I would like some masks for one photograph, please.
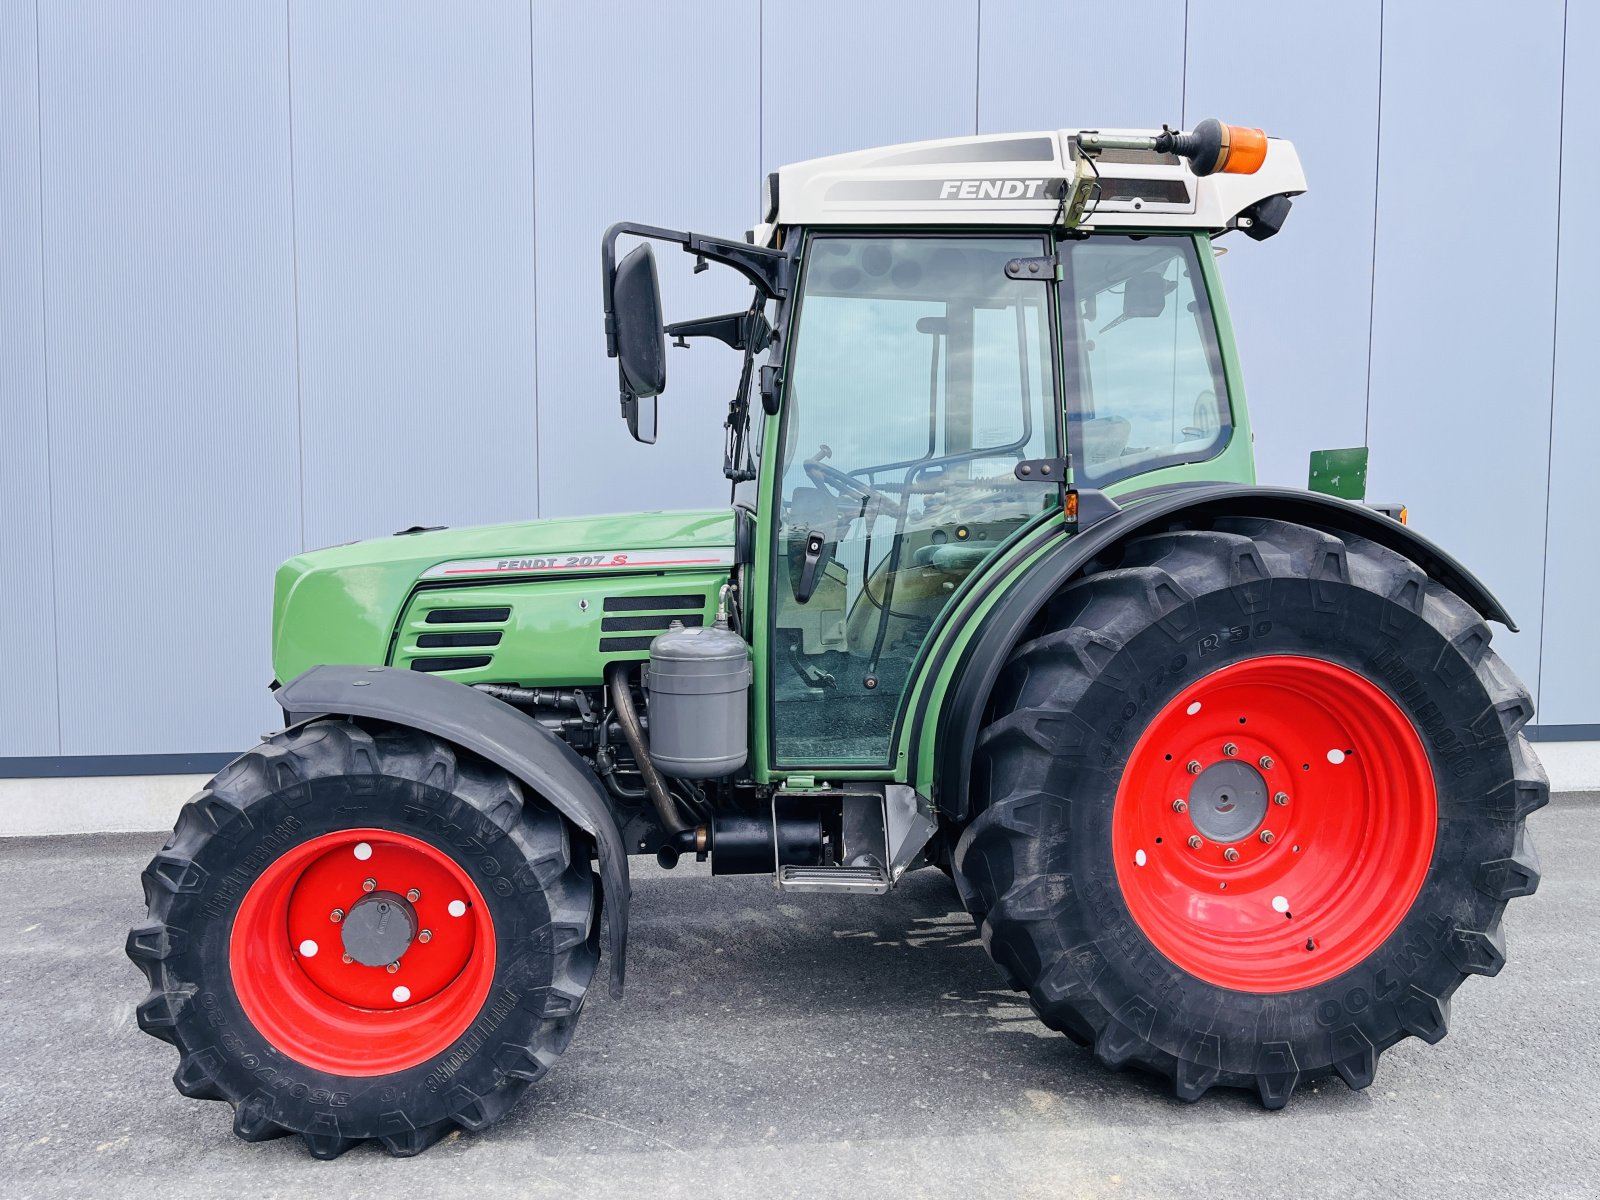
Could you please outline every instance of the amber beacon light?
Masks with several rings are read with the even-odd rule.
[[[1266,133],[1260,128],[1228,125],[1212,118],[1201,121],[1190,133],[1165,128],[1156,136],[1107,134],[1092,130],[1081,131],[1077,138],[1080,149],[1091,157],[1111,149],[1146,150],[1174,154],[1188,160],[1196,176],[1207,176],[1215,173],[1252,174],[1259,170],[1265,161],[1268,146]]]
[[[1267,139],[1263,129],[1225,124],[1215,119],[1202,120],[1190,133],[1166,131],[1155,139],[1156,149],[1177,154],[1188,159],[1196,175],[1204,176],[1219,172],[1233,174],[1253,174],[1263,165],[1267,150]]]

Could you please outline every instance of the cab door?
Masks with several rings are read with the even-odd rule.
[[[903,694],[934,622],[967,578],[1016,531],[1060,503],[1060,490],[1017,478],[1018,463],[1061,455],[1050,288],[1005,276],[1008,260],[1047,254],[1048,238],[1037,236],[839,234],[813,234],[805,249],[771,482],[766,694],[766,763],[778,773],[809,768],[890,769]]]

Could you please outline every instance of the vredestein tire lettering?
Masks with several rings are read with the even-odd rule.
[[[1029,629],[997,682],[973,767],[974,818],[955,847],[953,874],[991,954],[1013,985],[1027,991],[1045,1023],[1090,1046],[1109,1066],[1135,1065],[1170,1079],[1176,1095],[1190,1101],[1217,1085],[1253,1088],[1269,1108],[1283,1105],[1300,1082],[1336,1072],[1355,1088],[1370,1084],[1381,1052],[1409,1035],[1436,1042],[1446,1033],[1450,996],[1468,974],[1495,974],[1505,962],[1501,915],[1508,899],[1533,891],[1539,872],[1522,821],[1547,799],[1548,787],[1519,730],[1533,714],[1527,692],[1490,648],[1488,626],[1463,601],[1408,560],[1371,542],[1268,519],[1232,518],[1204,528],[1151,535],[1130,541],[1116,565],[1091,571],[1061,591]],[[1201,978],[1158,949],[1128,906],[1112,845],[1119,788],[1138,740],[1177,695],[1224,668],[1265,662],[1277,655],[1321,662],[1380,691],[1424,749],[1438,793],[1427,873],[1387,937],[1333,974],[1254,991]],[[1236,842],[1241,870],[1261,844]],[[1208,880],[1226,881],[1219,857]]]

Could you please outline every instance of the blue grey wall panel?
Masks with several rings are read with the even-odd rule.
[[[1593,151],[1592,132],[1600,122],[1600,75],[1593,67],[1600,58],[1600,6],[1574,3],[1569,7],[1566,34],[1560,241],[1549,498],[1538,719],[1545,723],[1600,724],[1600,635],[1597,631],[1596,597],[1600,595],[1600,563],[1594,531],[1597,494],[1594,451],[1600,444],[1600,401],[1593,382],[1595,329],[1600,328],[1600,248],[1592,229],[1593,198],[1600,193],[1600,169]],[[1518,501],[1536,506],[1540,498],[1517,487]]]
[[[791,162],[870,147],[925,139],[970,135],[976,130],[977,0],[764,0],[761,57],[762,170]]]
[[[1437,8],[1370,1],[1262,10],[1244,0],[1157,0],[1113,6],[1042,0],[716,0],[689,8],[632,0],[583,5],[405,0],[376,9],[258,0],[209,7],[22,2],[0,6],[0,513],[0,590],[29,619],[0,626],[0,756],[191,753],[240,747],[277,718],[266,694],[272,569],[298,548],[386,533],[413,522],[459,524],[590,512],[725,504],[720,432],[739,357],[717,344],[671,351],[658,446],[635,445],[617,415],[615,364],[604,357],[598,266],[602,230],[621,217],[736,237],[757,219],[762,172],[789,160],[911,139],[1084,124],[1150,126],[1214,115],[1294,139],[1311,182],[1281,238],[1259,245],[1230,234],[1223,260],[1266,480],[1303,483],[1308,449],[1369,442],[1372,496],[1409,501],[1414,523],[1480,571],[1528,631],[1499,645],[1539,691],[1543,723],[1600,723],[1600,645],[1589,616],[1600,573],[1588,548],[1600,420],[1587,383],[1588,332],[1600,319],[1600,260],[1581,234],[1599,178],[1581,139],[1600,117],[1600,11],[1556,0]],[[742,307],[750,292],[737,276],[658,250],[669,320]],[[1444,126],[1472,130],[1473,154],[1438,137]],[[1558,171],[1566,238],[1556,238]],[[1565,147],[1560,146],[1565,17]],[[1512,186],[1513,217],[1492,198]]]
[[[283,4],[113,6],[55,2],[39,7],[45,286],[63,753],[175,752],[234,747],[255,723],[266,729],[274,714],[266,695],[271,570],[299,545],[285,26]]]
[[[45,345],[43,317],[35,15],[34,5],[0,4],[0,515],[0,593],[6,597],[8,619],[0,624],[0,659],[5,665],[0,694],[0,756],[59,753],[55,659],[56,654]]]
[[[1140,0],[1136,3],[1092,3],[1086,0],[984,0],[981,11],[979,132],[995,132],[1084,127],[1155,127],[1182,122],[1186,0]]]
[[[540,351],[540,512],[545,515],[727,504],[728,488],[720,473],[723,416],[737,381],[739,357],[716,342],[668,352],[668,390],[660,400],[661,430],[657,446],[634,444],[618,414],[616,365],[605,354],[599,272],[601,235],[619,218],[737,238],[758,219],[759,24],[756,6],[732,0],[696,6],[692,21],[678,8],[637,1],[603,8],[535,4],[534,97]],[[691,259],[672,246],[656,247],[668,321],[726,311],[749,304],[750,287],[724,267],[693,276]]]
[[[1259,244],[1236,232],[1219,241],[1229,251],[1220,264],[1243,361],[1260,481],[1305,486],[1309,450],[1364,444],[1377,157],[1380,8],[1379,0],[1357,0],[1336,6],[1278,6],[1269,21],[1260,20],[1260,6],[1247,0],[1190,0],[1186,106],[1189,124],[1211,115],[1231,123],[1258,126],[1296,142],[1310,190],[1297,200],[1281,235]]]
[[[1414,527],[1450,548],[1496,591],[1525,632],[1498,645],[1524,679],[1535,679],[1539,638],[1546,465],[1549,440],[1563,5],[1557,0],[1519,4],[1513,17],[1502,4],[1457,4],[1448,22],[1424,6],[1391,4],[1385,9],[1370,422],[1372,452],[1369,492],[1409,502]],[[1439,134],[1442,128],[1470,131],[1471,153]]]
[[[294,2],[290,9],[295,217],[306,544],[312,547],[393,532],[416,523],[459,525],[532,517],[537,509],[537,420],[529,10],[506,2],[439,6],[419,0],[377,7]]]

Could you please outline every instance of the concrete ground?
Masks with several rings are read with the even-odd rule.
[[[943,875],[920,871],[887,899],[778,896],[764,879],[717,880],[682,869],[670,875],[640,864],[635,885],[628,997],[616,1004],[597,988],[569,1054],[505,1121],[481,1136],[456,1135],[416,1160],[393,1160],[368,1144],[329,1164],[310,1159],[296,1138],[249,1146],[234,1139],[226,1106],[181,1098],[169,1083],[176,1052],[137,1031],[132,1013],[144,983],[121,949],[126,928],[142,915],[137,874],[163,838],[140,834],[0,841],[0,1010],[9,1026],[0,1068],[0,1194],[13,1199],[54,1196],[541,1196],[897,1196],[1115,1197],[1600,1196],[1600,828],[1600,794],[1562,796],[1530,820],[1545,866],[1541,892],[1510,907],[1509,965],[1498,980],[1469,979],[1456,998],[1450,1036],[1437,1048],[1410,1041],[1385,1055],[1374,1087],[1355,1094],[1336,1081],[1300,1091],[1287,1110],[1270,1114],[1243,1093],[1213,1093],[1194,1106],[1176,1103],[1148,1079],[1105,1071],[1084,1051],[1044,1029],[1000,982]]]

